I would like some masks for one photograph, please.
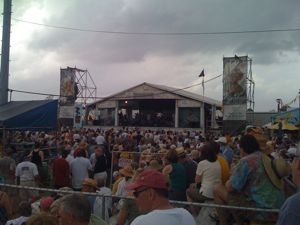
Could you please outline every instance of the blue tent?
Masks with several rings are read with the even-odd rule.
[[[7,129],[36,130],[52,130],[57,128],[57,114],[58,100],[37,100],[35,101],[12,101],[6,104],[0,106],[0,127]]]
[[[299,110],[300,112],[299,108],[295,108],[297,109],[293,109],[285,112],[281,112],[276,115],[275,115],[271,117],[271,121],[274,123],[275,121],[275,123],[279,121],[281,119],[289,121],[287,122],[295,125],[299,124]]]

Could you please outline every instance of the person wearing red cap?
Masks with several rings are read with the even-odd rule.
[[[195,221],[191,214],[186,210],[182,208],[173,208],[169,201],[168,195],[168,191],[167,182],[164,175],[156,170],[150,169],[142,172],[136,177],[134,182],[126,186],[126,190],[131,190],[140,211],[147,214],[139,216],[130,224],[133,225],[140,225],[144,224],[151,225],[155,225],[159,224],[163,222],[164,225],[178,225],[182,224],[189,225],[196,225]]]
[[[49,213],[50,211],[50,207],[51,205],[54,201],[55,200],[51,197],[43,197],[40,201],[40,211],[43,212]]]

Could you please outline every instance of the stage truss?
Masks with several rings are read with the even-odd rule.
[[[88,70],[85,70],[79,69],[75,67],[76,68],[71,68],[75,70],[75,81],[77,89],[77,98],[76,102],[81,103],[82,103],[84,107],[89,103],[96,101],[97,92],[97,88]]]
[[[254,110],[255,104],[254,97],[255,83],[253,79],[252,72],[252,59],[248,57],[248,63],[247,80],[247,112],[249,113],[249,117],[248,121],[250,124],[254,124]]]

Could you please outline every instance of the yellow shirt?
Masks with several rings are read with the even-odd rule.
[[[118,186],[118,185],[123,178],[124,177],[121,177],[117,179],[114,183],[112,189],[112,194],[115,194],[117,192]]]
[[[224,185],[229,178],[230,176],[230,169],[227,161],[223,156],[219,155],[217,157],[218,162],[219,161],[221,168],[221,176],[222,182]]]

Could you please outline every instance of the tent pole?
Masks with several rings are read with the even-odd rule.
[[[3,152],[5,152],[5,127],[3,127],[2,140],[2,145],[3,145],[1,154],[3,155]]]

